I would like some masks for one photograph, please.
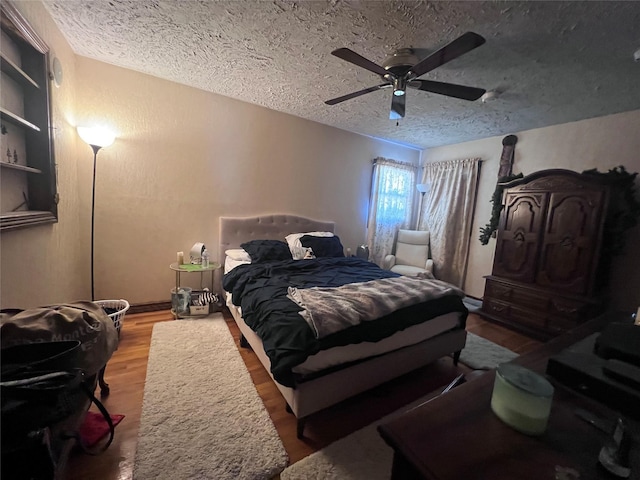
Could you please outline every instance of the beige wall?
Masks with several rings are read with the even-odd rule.
[[[59,220],[57,224],[2,233],[1,242],[2,287],[1,302],[2,308],[23,308],[90,297],[90,222],[92,150],[77,137],[75,126],[100,124],[111,127],[118,135],[115,144],[99,152],[96,184],[95,269],[96,299],[125,298],[133,304],[167,300],[175,278],[168,267],[180,249],[187,252],[196,241],[204,241],[216,255],[219,216],[282,212],[337,221],[337,231],[346,247],[354,248],[365,240],[365,224],[372,158],[383,156],[418,163],[421,152],[337,129],[74,55],[40,2],[18,2],[18,8],[62,62],[65,80],[60,88],[52,87],[53,115],[56,160],[58,165]]]
[[[516,133],[518,140],[515,151],[514,173],[529,174],[542,169],[563,168],[580,172],[592,168],[604,172],[621,164],[630,172],[640,172],[640,137],[638,133],[640,126],[640,110],[630,112]],[[423,153],[424,162],[430,162],[469,157],[480,157],[484,160],[479,184],[478,199],[472,232],[469,265],[465,289],[470,296],[481,298],[484,291],[484,276],[491,273],[495,243],[494,239],[484,247],[479,241],[480,228],[489,222],[491,208],[490,199],[495,189],[503,136],[431,149]],[[615,259],[611,286],[613,306],[634,312],[640,303],[640,251],[637,247],[640,243],[640,227],[628,232],[626,253]],[[638,178],[635,185],[640,185]]]
[[[5,308],[20,308],[74,300],[89,297],[88,237],[78,194],[77,150],[78,146],[74,116],[75,96],[78,84],[75,69],[75,56],[40,2],[20,2],[16,6],[50,48],[50,62],[56,56],[61,61],[64,71],[63,84],[58,88],[51,84],[53,132],[58,188],[60,202],[58,206],[59,220],[57,224],[36,227],[2,233],[0,239],[0,307]]]

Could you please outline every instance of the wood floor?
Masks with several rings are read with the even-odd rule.
[[[469,373],[469,369],[461,365],[456,368],[448,357],[317,414],[308,419],[303,441],[296,438],[296,421],[294,416],[286,412],[285,403],[270,377],[252,351],[239,347],[239,332],[229,312],[225,309],[223,314],[259,393],[274,423],[292,463],[387,414],[444,386],[461,373]],[[107,367],[105,378],[111,387],[111,394],[102,400],[112,414],[124,414],[125,418],[116,428],[116,439],[106,452],[95,458],[75,451],[69,459],[63,478],[68,480],[93,479],[131,479],[140,418],[149,347],[153,325],[158,322],[174,320],[169,311],[162,311],[126,316],[122,330],[119,348],[114,354]],[[476,315],[470,314],[467,324],[467,330],[521,354],[526,353],[537,347],[540,343],[522,335],[484,321]]]

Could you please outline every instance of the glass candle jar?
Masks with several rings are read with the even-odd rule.
[[[554,390],[553,386],[542,376],[519,365],[506,363],[500,365],[497,369],[491,401],[491,407],[494,413],[505,423],[520,432],[529,435],[541,435],[546,429],[550,412]]]

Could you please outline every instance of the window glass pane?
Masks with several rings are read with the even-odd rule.
[[[415,175],[413,171],[403,168],[390,165],[380,165],[380,188],[378,198],[378,202],[376,206],[378,223],[382,224],[393,225],[404,224],[408,225],[410,221],[413,189],[415,181]]]

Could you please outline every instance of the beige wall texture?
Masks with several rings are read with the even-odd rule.
[[[337,231],[346,247],[354,248],[365,240],[365,224],[373,158],[380,155],[419,164],[419,151],[337,129],[74,55],[40,2],[18,2],[18,7],[61,61],[65,72],[63,85],[53,91],[53,123],[58,170],[59,222],[54,225],[2,233],[2,307],[23,308],[90,297],[90,235],[92,150],[77,137],[75,126],[107,125],[118,135],[115,144],[98,152],[95,219],[95,287],[97,299],[126,298],[133,304],[167,300],[175,278],[168,265],[176,259],[176,251],[189,251],[194,242],[203,241],[216,254],[218,218],[223,215],[250,215],[281,212],[337,221]],[[197,274],[185,277],[199,284]]]
[[[19,2],[16,6],[33,28],[50,48],[50,62],[56,56],[63,64],[64,78],[60,88],[50,83],[52,102],[52,121],[58,190],[60,197],[58,208],[59,220],[57,224],[29,228],[1,233],[0,241],[0,307],[5,308],[23,308],[75,300],[89,297],[90,268],[87,261],[89,250],[86,209],[81,208],[77,188],[79,181],[77,167],[79,142],[76,135],[74,114],[75,96],[78,85],[75,70],[75,56],[40,2]]]
[[[640,137],[638,133],[640,126],[640,110],[630,112],[516,133],[518,140],[515,150],[513,172],[527,175],[539,170],[555,168],[562,168],[580,172],[594,167],[603,172],[622,164],[629,172],[640,172]],[[495,188],[504,135],[481,140],[431,149],[423,153],[423,161],[430,162],[449,160],[458,158],[481,157],[483,161],[472,233],[469,265],[465,287],[467,294],[481,299],[484,292],[484,275],[491,274],[495,244],[495,239],[485,246],[479,243],[480,228],[489,222],[491,210],[490,200]],[[635,312],[640,302],[640,227],[628,231],[625,253],[615,259],[610,287],[613,307]],[[636,179],[637,188],[640,193],[640,179]]]

